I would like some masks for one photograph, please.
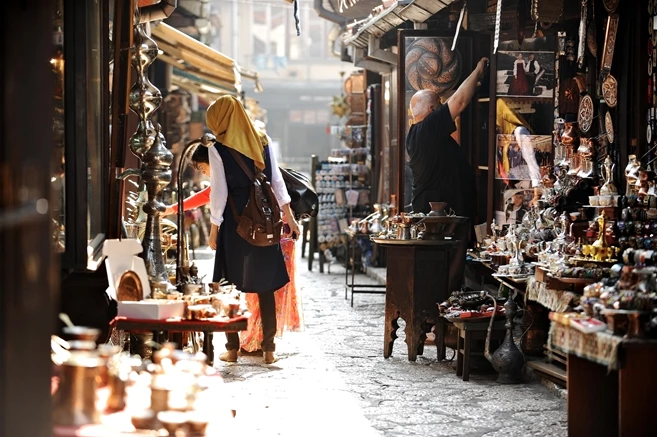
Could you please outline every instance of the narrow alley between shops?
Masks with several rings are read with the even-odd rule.
[[[332,265],[330,274],[305,269],[306,261],[298,259],[297,290],[301,296],[305,326],[304,332],[287,332],[277,340],[278,362],[270,366],[264,365],[261,357],[240,356],[237,364],[215,361],[215,367],[224,375],[226,408],[236,411],[231,426],[242,435],[283,436],[451,436],[488,437],[565,436],[567,432],[566,401],[537,382],[508,385],[497,384],[493,373],[473,373],[466,383],[456,376],[453,361],[436,362],[436,348],[429,345],[415,363],[407,361],[402,322],[399,330],[392,358],[383,359],[384,296],[363,294],[355,296],[353,309],[345,298],[344,269],[341,265]],[[197,262],[202,272],[212,271],[212,251],[197,251]],[[224,351],[224,335],[216,335],[214,340],[216,357]],[[375,281],[360,274],[359,282]],[[454,354],[448,349],[447,358]]]

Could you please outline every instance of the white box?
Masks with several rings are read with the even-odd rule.
[[[118,302],[118,311],[116,315],[133,319],[152,320],[162,320],[170,318],[183,318],[185,307],[185,302],[176,300],[143,300],[141,301],[122,301]]]

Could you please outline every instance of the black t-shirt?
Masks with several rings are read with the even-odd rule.
[[[413,175],[413,211],[427,213],[431,210],[428,202],[448,202],[448,208],[452,208],[457,215],[469,217],[473,220],[476,214],[476,188],[474,180],[474,174],[461,148],[450,135],[457,130],[447,104],[443,104],[420,122],[411,126],[406,139],[406,150],[410,158],[410,165]]]

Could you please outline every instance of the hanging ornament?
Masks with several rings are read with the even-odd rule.
[[[465,14],[467,10],[467,0],[465,0],[462,8],[460,14],[456,27],[456,31],[451,48],[451,52],[455,50],[458,38],[461,28]]]
[[[343,94],[337,96],[333,96],[333,101],[328,105],[332,108],[332,113],[339,118],[346,116],[350,112],[350,108],[345,95]]]
[[[592,6],[592,17],[588,27],[587,40],[587,45],[590,52],[594,58],[597,58],[597,49],[598,51],[597,42],[596,24],[595,13],[595,1],[593,1]]]
[[[581,0],[581,13],[579,31],[579,40],[577,56],[577,60],[579,68],[583,68],[585,59],[585,54],[587,34],[586,29],[587,16],[588,4],[588,0]]]
[[[500,36],[501,19],[502,9],[502,0],[497,0],[497,5],[495,21],[494,45],[493,54],[496,54],[499,46]]]

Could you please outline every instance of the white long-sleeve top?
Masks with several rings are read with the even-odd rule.
[[[210,197],[210,207],[211,223],[220,226],[223,221],[223,214],[226,207],[228,195],[228,189],[223,161],[216,148],[212,146],[209,151],[210,179],[212,189]],[[268,136],[269,144],[268,151],[270,160],[272,167],[272,179],[270,182],[274,193],[280,206],[290,203],[291,199],[289,195],[279,168],[275,152],[271,140]]]

